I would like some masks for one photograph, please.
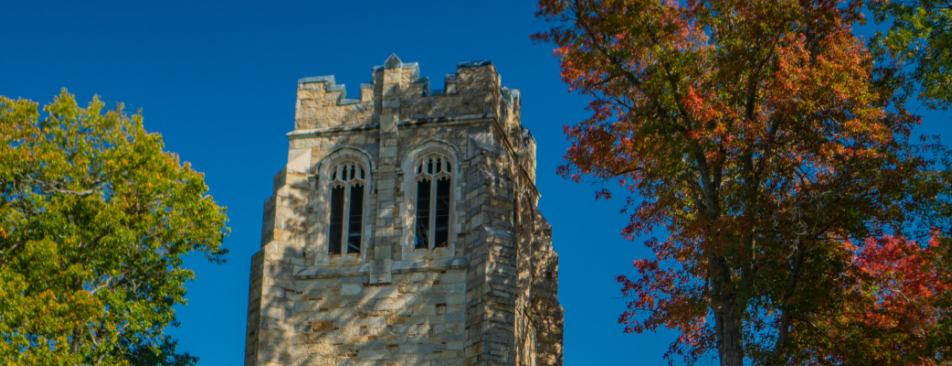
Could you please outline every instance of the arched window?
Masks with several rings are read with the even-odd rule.
[[[442,154],[438,153],[430,153],[418,158],[414,164],[412,173],[415,177],[416,201],[416,215],[414,229],[414,249],[429,249],[449,246],[450,225],[452,194],[452,178],[454,167],[452,161]]]
[[[463,167],[467,164],[460,162],[459,148],[445,141],[430,139],[409,148],[401,163],[400,170],[403,174],[403,181],[398,188],[398,196],[402,192],[403,198],[399,208],[399,217],[402,222],[402,232],[400,240],[401,256],[403,260],[420,260],[451,257],[457,255],[456,239],[461,229],[456,210],[463,193],[461,189]]]
[[[328,187],[330,191],[330,212],[328,244],[328,253],[332,255],[337,254],[361,253],[361,238],[366,181],[369,177],[367,171],[361,164],[348,161],[336,164],[330,171]]]

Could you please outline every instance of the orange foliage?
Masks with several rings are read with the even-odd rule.
[[[886,336],[910,324],[940,324],[938,320],[909,313],[949,293],[947,286],[927,287],[937,298],[921,297],[912,306],[892,298],[900,293],[874,289],[884,281],[912,281],[920,273],[893,278],[876,271],[875,262],[901,273],[935,258],[906,248],[889,261],[867,241],[854,264],[854,239],[931,236],[930,227],[947,236],[950,175],[938,166],[947,153],[938,142],[913,143],[909,136],[918,119],[903,109],[888,70],[878,65],[851,27],[863,19],[860,1],[808,0],[685,0],[540,0],[537,16],[552,24],[551,30],[532,36],[537,41],[554,43],[563,81],[573,90],[590,97],[590,118],[564,128],[572,144],[558,173],[578,182],[588,177],[600,182],[616,181],[627,190],[630,223],[621,233],[630,240],[641,239],[656,257],[634,261],[638,276],[617,278],[630,301],[619,321],[632,333],[666,327],[680,331],[667,356],[681,355],[689,364],[716,350],[722,365],[765,364],[847,364],[870,360],[876,364],[898,364],[946,358],[940,340],[946,335],[927,332],[920,336]],[[858,309],[869,309],[869,318],[853,316]],[[602,187],[597,197],[612,198],[612,192]],[[649,237],[662,230],[668,235],[662,241]]]

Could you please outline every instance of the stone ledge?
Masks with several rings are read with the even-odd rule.
[[[425,261],[419,260],[399,261],[393,262],[391,270],[394,273],[406,273],[422,271],[434,271],[450,269],[463,269],[469,267],[469,260],[465,257],[453,257]],[[295,273],[292,277],[296,280],[302,280],[337,277],[344,277],[370,273],[370,264],[366,263],[362,265],[333,268],[307,267],[295,266]]]
[[[355,266],[350,266],[334,268],[308,267],[304,267],[298,271],[299,266],[295,266],[295,273],[292,277],[296,280],[316,279],[318,278],[339,277],[352,276],[358,274],[370,273],[370,263],[364,263],[366,264]]]
[[[316,136],[326,133],[341,132],[362,131],[376,129],[380,127],[379,122],[374,124],[368,124],[352,126],[345,126],[315,129],[299,130],[291,131],[285,135],[292,139]]]
[[[370,130],[381,128],[379,123],[369,124],[312,129],[302,130],[295,130],[287,133],[288,139],[294,139],[319,136],[326,133],[345,132],[352,132]],[[487,114],[474,114],[450,117],[445,117],[423,118],[409,120],[399,121],[398,126],[402,127],[433,123],[442,123],[472,121],[495,118],[494,114],[491,113]]]
[[[450,269],[454,269],[469,268],[469,260],[465,257],[452,257],[450,258],[436,259],[428,261],[413,260],[405,261],[397,261],[393,263],[392,270],[393,273],[405,273],[419,271],[432,271]]]
[[[473,114],[457,116],[432,117],[430,118],[419,118],[401,121],[398,123],[398,127],[415,126],[423,124],[448,122],[463,121],[486,119],[490,119],[496,117],[491,112],[486,114]]]

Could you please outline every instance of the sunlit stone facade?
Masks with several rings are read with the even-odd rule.
[[[445,75],[443,90],[433,90],[416,63],[404,63],[393,54],[382,66],[373,67],[373,82],[360,85],[359,98],[347,99],[346,89],[331,76],[305,78],[298,81],[295,127],[289,134],[288,164],[274,178],[274,193],[265,203],[261,250],[252,258],[245,365],[263,366],[292,365],[562,365],[563,312],[558,300],[558,257],[551,245],[551,227],[538,210],[539,193],[535,185],[535,140],[520,122],[520,91],[503,87],[491,61],[459,63],[456,73]]]

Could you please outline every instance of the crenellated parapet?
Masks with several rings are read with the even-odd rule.
[[[303,78],[298,81],[298,87],[295,120],[295,129],[323,128],[372,123],[373,109],[373,84],[360,84],[359,99],[348,99],[345,84],[336,84],[334,75],[323,76]]]

